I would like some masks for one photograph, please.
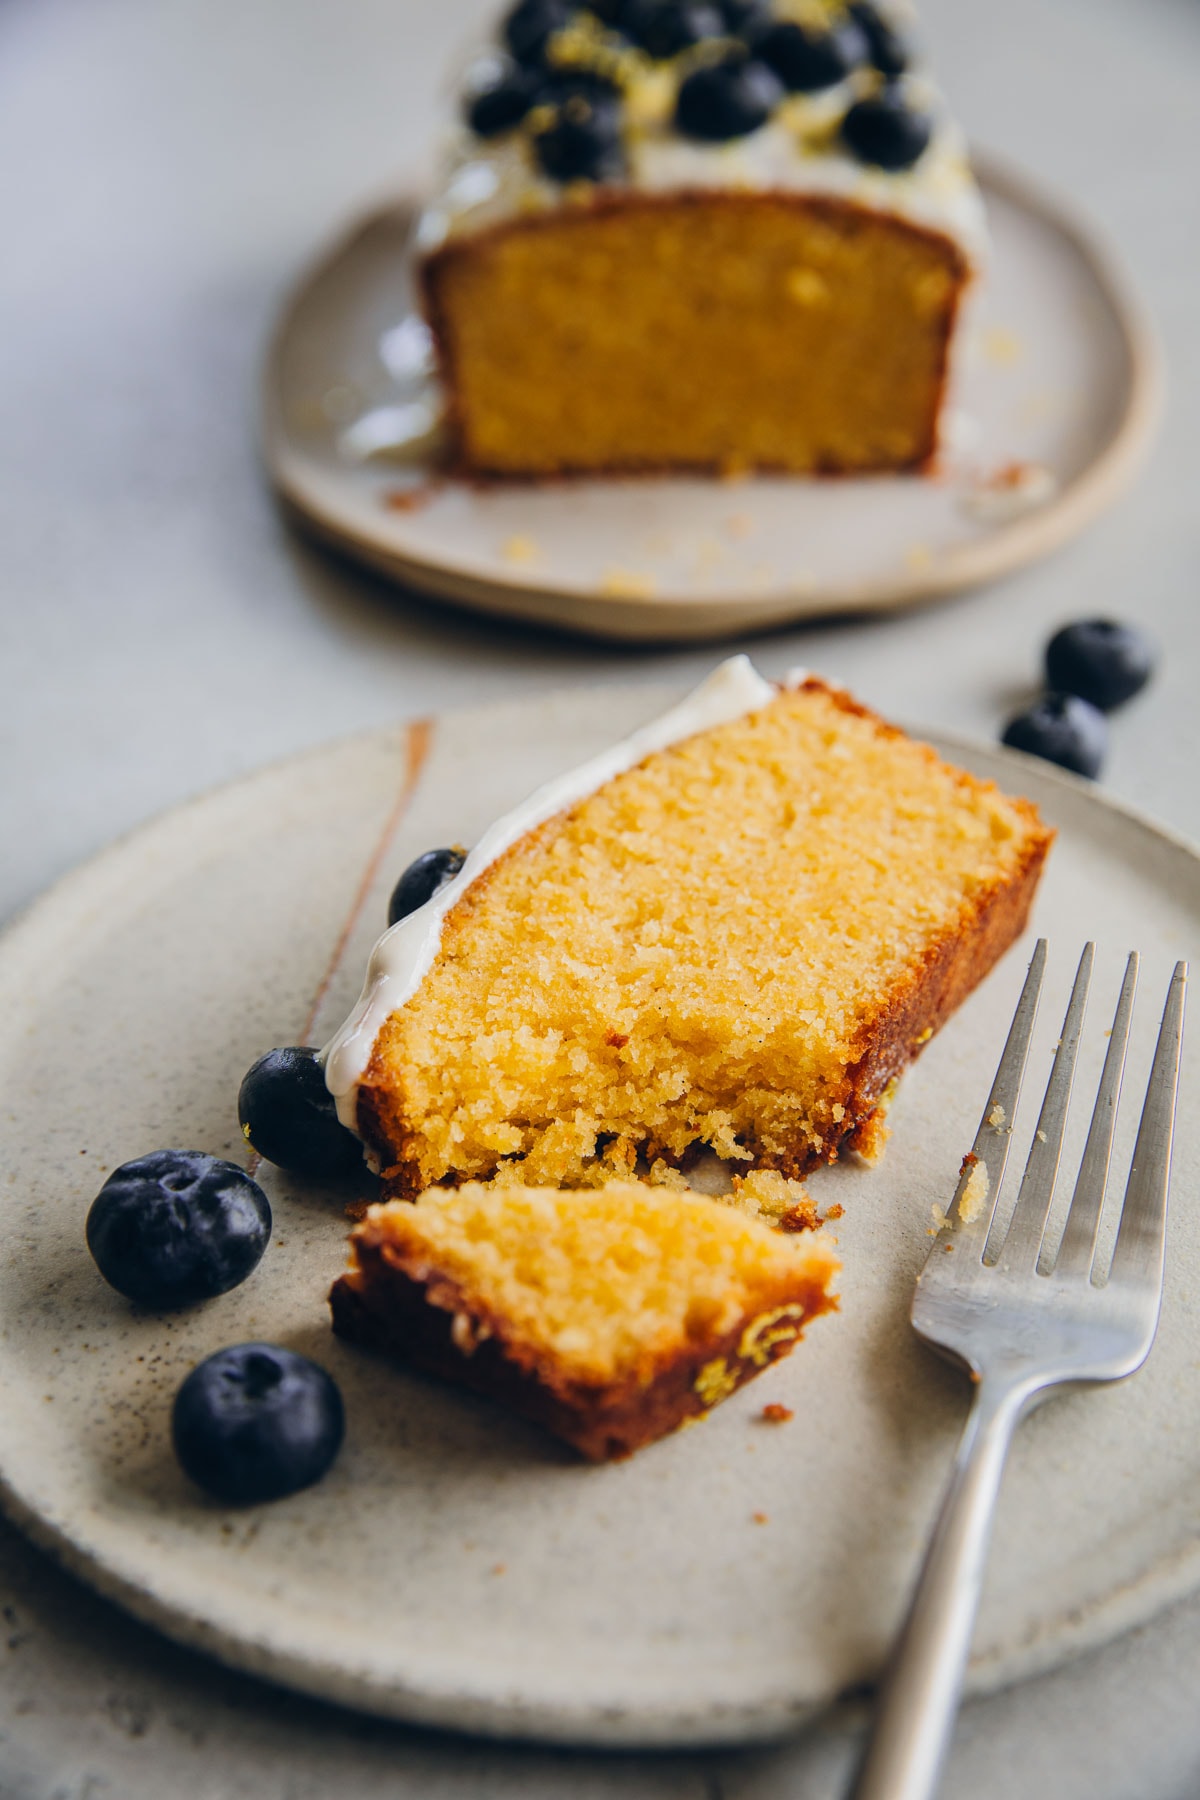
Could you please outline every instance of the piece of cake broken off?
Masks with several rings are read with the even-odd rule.
[[[808,1321],[837,1304],[828,1290],[838,1266],[830,1241],[820,1232],[788,1237],[716,1199],[622,1182],[582,1193],[469,1183],[458,1189],[430,1191],[416,1201],[374,1206],[352,1236],[352,1268],[335,1285],[331,1298],[335,1327],[342,1335],[493,1397],[551,1430],[594,1462],[622,1457],[707,1412],[792,1348]]]
[[[741,717],[657,752],[521,838],[465,888],[444,919],[432,963],[412,994],[368,1041],[351,1117],[378,1159],[390,1193],[409,1196],[434,1183],[480,1177],[575,1185],[657,1164],[684,1166],[698,1145],[712,1149],[738,1172],[769,1168],[793,1179],[846,1148],[874,1148],[889,1085],[1022,930],[1051,836],[1033,807],[954,767],[824,684],[811,679]]]

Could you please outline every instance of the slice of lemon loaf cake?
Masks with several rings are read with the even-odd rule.
[[[705,1196],[620,1182],[586,1192],[469,1184],[371,1208],[352,1236],[352,1266],[331,1292],[335,1328],[347,1337],[494,1397],[552,1430],[593,1461],[622,1457],[707,1411],[793,1347],[808,1320],[836,1305],[828,1289],[839,1264],[824,1234],[782,1235],[763,1223]]]
[[[986,241],[982,208],[960,135],[891,10],[854,0],[519,0],[467,77],[462,119],[441,184],[417,226],[417,263],[460,466],[497,476],[606,471],[773,469],[805,473],[925,468],[934,456],[960,302],[982,264]]]
[[[327,1050],[326,1077],[343,1121],[363,1136],[393,1195],[409,1196],[440,1182],[507,1177],[538,1185],[587,1185],[600,1173],[683,1165],[704,1146],[741,1171],[766,1168],[794,1178],[847,1146],[870,1150],[889,1085],[1022,930],[1051,837],[1033,807],[954,767],[818,679],[778,689],[734,657],[681,705],[603,756],[542,789],[488,832],[450,883],[379,940],[359,1006]]]

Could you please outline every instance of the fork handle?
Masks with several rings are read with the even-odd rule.
[[[958,1704],[982,1584],[996,1500],[1012,1434],[1031,1395],[1028,1383],[994,1380],[979,1383],[913,1598],[886,1676],[866,1752],[848,1800],[927,1800],[934,1794]]]

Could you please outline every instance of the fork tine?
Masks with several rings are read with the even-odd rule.
[[[972,1148],[970,1159],[965,1159],[948,1217],[954,1220],[955,1238],[968,1248],[977,1243],[980,1255],[987,1236],[1011,1146],[1011,1132],[1029,1052],[1047,960],[1047,939],[1037,941],[1004,1048]],[[977,1165],[982,1163],[987,1173],[989,1203],[976,1218],[963,1220],[959,1210],[965,1190]]]
[[[1108,1177],[1117,1109],[1120,1098],[1139,963],[1137,951],[1129,955],[1084,1152],[1054,1270],[1063,1277],[1087,1276],[1091,1268]]]
[[[1139,1286],[1158,1295],[1162,1280],[1167,1203],[1188,967],[1182,960],[1176,966],[1167,997],[1135,1147],[1109,1280]]]
[[[1078,1048],[1095,952],[1094,943],[1087,943],[1081,956],[1072,992],[1013,1215],[996,1260],[1009,1269],[1033,1268],[1036,1263],[1052,1199],[1060,1158]]]

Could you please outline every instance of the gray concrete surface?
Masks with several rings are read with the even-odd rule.
[[[254,445],[256,371],[272,315],[299,266],[346,215],[419,166],[433,127],[441,68],[481,9],[478,0],[171,0],[7,0],[0,12],[0,571],[0,918],[114,835],[187,795],[297,748],[415,711],[575,682],[693,676],[713,653],[621,651],[479,622],[404,595],[295,541],[277,518],[258,472]],[[930,0],[923,12],[946,82],[975,139],[1010,154],[1073,197],[1119,244],[1159,324],[1169,359],[1169,410],[1157,449],[1135,492],[1070,550],[999,587],[901,618],[822,625],[762,639],[755,653],[768,672],[802,659],[902,717],[987,738],[1035,676],[1039,643],[1056,622],[1088,611],[1144,619],[1170,650],[1157,685],[1115,721],[1109,788],[1200,839],[1197,562],[1200,455],[1200,7],[1187,0]],[[89,1594],[0,1525],[0,1795],[5,1800],[107,1800],[445,1796],[445,1800],[641,1796],[649,1800],[824,1800],[842,1789],[857,1727],[842,1717],[779,1750],[705,1757],[600,1757],[466,1743],[372,1723],[262,1688],[169,1647]],[[1200,1603],[1190,1603],[1070,1669],[966,1709],[945,1786],[949,1799],[1181,1800],[1200,1792]]]

